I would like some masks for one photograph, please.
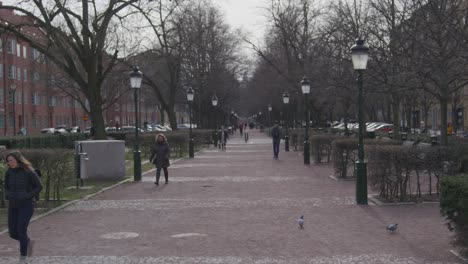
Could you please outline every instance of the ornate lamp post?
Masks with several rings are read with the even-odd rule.
[[[13,125],[13,136],[16,136],[16,87],[17,89],[16,84],[11,84],[9,89],[10,89],[11,96],[12,100],[12,111],[13,119],[12,117]]]
[[[351,50],[351,54],[353,66],[354,70],[356,70],[358,74],[357,80],[358,90],[358,119],[359,124],[358,137],[358,160],[356,163],[356,200],[357,204],[362,204],[366,205],[368,203],[367,196],[367,168],[366,163],[364,159],[364,152],[363,135],[364,131],[363,100],[363,91],[362,93],[363,85],[363,73],[367,66],[369,48],[365,45],[365,41],[360,38],[356,40],[356,44],[352,46]]]
[[[194,91],[191,86],[188,86],[187,93],[187,100],[189,103],[189,121],[190,125],[189,130],[189,158],[193,158],[194,156],[194,142],[192,132],[192,105],[194,98]]]
[[[139,118],[138,105],[138,92],[141,86],[143,74],[139,70],[137,66],[133,66],[133,70],[130,74],[130,85],[133,90],[134,88],[135,111],[135,132],[134,155],[134,181],[141,181],[141,159],[139,145],[139,123],[138,116]]]
[[[283,96],[283,102],[285,106],[284,117],[285,117],[284,124],[286,128],[285,143],[285,151],[288,152],[289,150],[289,137],[288,118],[288,114],[289,98],[290,100],[289,94],[288,92],[284,92],[282,98]]]
[[[218,104],[218,99],[216,95],[213,95],[212,100],[212,106],[216,108],[216,107]],[[215,120],[215,129],[217,129],[217,111],[214,112]]]
[[[305,104],[305,118],[304,118],[306,123],[304,141],[304,147],[303,145],[304,152],[303,157],[304,155],[304,164],[310,164],[310,160],[309,141],[309,126],[310,122],[309,109],[309,100],[310,88],[310,84],[309,80],[305,77],[304,76],[301,82],[301,89],[304,96]]]

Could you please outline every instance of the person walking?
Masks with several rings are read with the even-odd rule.
[[[273,142],[273,146],[274,158],[277,159],[278,159],[279,153],[279,148],[281,137],[281,132],[277,121],[275,121],[275,123],[272,129],[271,135],[272,135]]]
[[[150,161],[155,165],[156,169],[156,180],[154,184],[158,186],[161,173],[162,169],[164,172],[165,180],[165,184],[168,184],[168,168],[170,165],[169,159],[170,155],[170,147],[164,134],[160,133],[155,138],[155,143],[154,143],[150,157]]]
[[[8,229],[10,237],[15,240],[19,241],[20,247],[20,263],[27,263],[26,260],[27,256],[31,256],[33,253],[34,241],[30,239],[27,232],[30,221],[34,211],[35,197],[38,196],[42,189],[42,185],[38,176],[35,172],[30,162],[24,158],[20,152],[10,152],[6,157],[8,168],[5,174],[5,182],[4,186],[6,199],[9,201],[8,208]]]
[[[225,129],[224,126],[221,126],[221,130],[219,132],[219,147],[222,151],[226,151],[226,143],[229,137],[229,133],[228,130]]]
[[[249,133],[250,129],[249,126],[246,125],[244,129],[244,137],[245,143],[247,143],[249,139]]]

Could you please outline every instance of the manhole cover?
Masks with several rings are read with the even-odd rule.
[[[182,233],[184,234],[179,234],[171,236],[173,238],[177,238],[192,237],[196,237],[196,236],[200,237],[204,237],[208,236],[206,234],[194,233]]]
[[[139,234],[138,233],[130,232],[118,232],[114,233],[110,233],[106,234],[100,236],[100,238],[109,239],[121,239],[134,238],[139,236]]]
[[[205,185],[202,187],[206,187],[204,188],[209,187],[214,187],[210,185]]]

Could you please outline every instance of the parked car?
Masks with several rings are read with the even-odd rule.
[[[105,130],[107,133],[110,132],[116,132],[117,131],[116,127],[106,127]]]
[[[67,129],[67,132],[72,133],[80,133],[81,131],[80,127],[78,126],[73,126],[75,127],[71,127]]]
[[[60,126],[56,126],[54,129],[54,133],[57,134],[68,133],[67,128],[69,127],[65,125],[58,125]]]
[[[42,130],[41,128],[41,133],[46,134],[54,134],[55,128],[43,128]]]

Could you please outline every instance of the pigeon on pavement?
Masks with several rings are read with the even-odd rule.
[[[303,229],[304,227],[304,215],[301,215],[298,221],[299,227],[299,229]]]
[[[385,228],[391,233],[392,233],[396,231],[398,226],[398,224],[390,224]]]

